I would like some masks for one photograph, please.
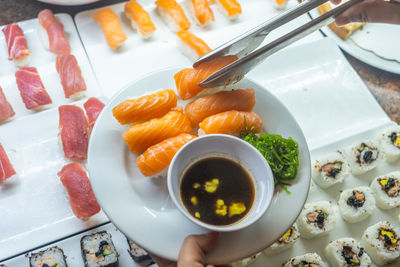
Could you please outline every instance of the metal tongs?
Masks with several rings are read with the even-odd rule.
[[[241,35],[213,50],[196,61],[193,65],[194,68],[204,62],[220,57],[228,55],[236,55],[239,59],[219,70],[211,75],[206,79],[199,83],[199,86],[206,88],[210,87],[225,86],[239,81],[252,69],[266,58],[309,34],[334,21],[334,17],[340,14],[347,9],[364,0],[350,0],[322,15],[271,42],[256,50],[270,32],[284,24],[306,13],[329,0],[308,0],[289,10],[282,14],[271,19],[251,30]]]

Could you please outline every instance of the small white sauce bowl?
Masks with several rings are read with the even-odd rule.
[[[199,137],[191,141],[183,146],[174,157],[169,167],[167,180],[169,193],[174,203],[180,211],[190,220],[196,224],[212,231],[224,232],[235,231],[245,228],[253,224],[264,215],[272,200],[274,189],[274,181],[272,172],[268,163],[258,150],[248,143],[236,137],[222,134],[212,134]],[[211,157],[224,157],[233,160],[242,166],[248,173],[253,182],[255,191],[253,204],[251,208],[243,218],[229,225],[214,225],[203,222],[191,215],[183,203],[180,192],[181,181],[185,173],[192,165],[200,160]]]

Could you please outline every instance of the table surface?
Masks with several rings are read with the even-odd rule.
[[[379,103],[391,119],[400,124],[400,75],[390,73],[370,66],[360,61],[344,52],[345,56],[364,82]],[[92,4],[80,6],[59,6],[51,5],[32,0],[20,0],[16,1],[4,0],[0,0],[0,25],[16,22],[36,17],[39,11],[46,8],[50,9],[55,13],[68,13],[73,16],[77,13],[81,11],[112,4],[122,2],[121,0],[105,0]]]

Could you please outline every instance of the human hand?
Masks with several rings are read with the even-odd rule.
[[[353,6],[341,14],[342,15],[337,16],[335,21],[338,26],[342,26],[351,22],[370,22],[379,23],[400,24],[400,3],[391,2],[387,2],[383,0],[365,0]],[[330,0],[334,4],[339,4],[342,0]]]

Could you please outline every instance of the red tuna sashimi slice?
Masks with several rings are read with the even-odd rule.
[[[27,41],[21,28],[16,23],[12,23],[5,26],[2,30],[5,36],[6,41],[8,49],[9,56],[9,60],[20,59],[29,56],[30,52],[28,48],[28,46]]]
[[[78,99],[84,96],[86,89],[86,85],[81,73],[81,70],[76,59],[74,55],[58,55],[56,59],[56,69],[59,74],[64,91],[65,97],[67,98]]]
[[[71,49],[68,41],[64,33],[64,27],[61,23],[57,21],[52,11],[48,9],[44,9],[38,14],[38,18],[41,25],[46,31],[48,36],[49,42],[49,48],[51,52],[58,54],[70,54]]]
[[[75,216],[80,219],[87,219],[96,214],[100,211],[100,207],[96,199],[86,172],[83,168],[79,163],[71,163],[63,167],[63,168],[58,174],[58,175],[66,190],[69,197],[70,205]]]
[[[59,121],[60,135],[63,149],[65,157],[71,159],[87,159],[87,154],[89,138],[89,132],[88,123],[83,110],[79,107],[72,105],[64,105],[59,107]]]
[[[8,157],[2,145],[0,143],[0,182],[2,182],[7,179],[16,174],[16,173],[11,163],[10,162]]]
[[[27,109],[37,109],[45,105],[51,104],[52,101],[45,89],[43,84],[38,73],[37,69],[33,67],[24,67],[19,70],[15,73],[16,81],[23,101]]]
[[[7,100],[3,92],[1,86],[0,88],[0,122],[4,120],[8,119],[14,116],[15,114],[15,113],[12,107],[8,101]]]
[[[105,105],[98,99],[94,97],[90,97],[84,104],[84,106],[89,122],[90,129],[92,129],[97,118],[100,113],[104,107]]]

